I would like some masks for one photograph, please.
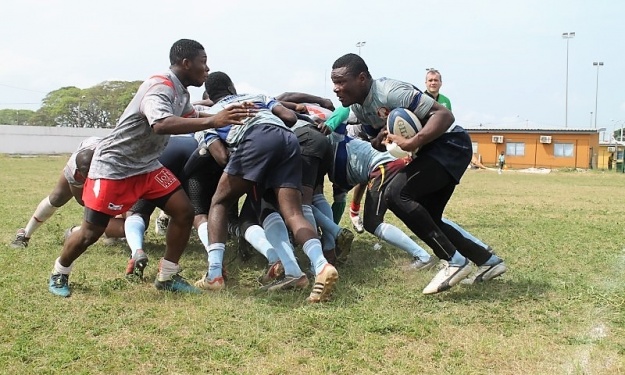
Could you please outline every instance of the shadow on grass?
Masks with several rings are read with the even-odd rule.
[[[498,301],[503,302],[517,300],[540,300],[544,294],[553,289],[548,283],[528,279],[516,280],[507,279],[505,274],[498,278],[478,284],[468,285],[459,284],[448,291],[432,296],[449,302],[456,301]]]

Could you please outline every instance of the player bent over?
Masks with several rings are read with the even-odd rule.
[[[223,283],[221,268],[227,235],[227,211],[244,194],[252,193],[256,189],[262,197],[263,189],[271,189],[275,193],[281,215],[294,236],[296,243],[303,245],[304,251],[314,265],[316,277],[312,292],[308,298],[308,302],[321,302],[329,299],[332,290],[338,278],[338,272],[323,256],[321,244],[316,231],[305,218],[302,211],[301,178],[301,159],[298,141],[293,132],[288,128],[296,122],[296,114],[283,106],[277,100],[261,95],[238,95],[230,78],[225,73],[217,72],[209,75],[205,87],[210,98],[216,102],[211,111],[217,110],[233,103],[253,102],[258,109],[258,113],[254,118],[245,120],[243,126],[233,126],[227,136],[228,146],[236,149],[231,155],[212,200],[208,220],[210,241],[209,252],[209,269],[202,280],[206,283]]]
[[[142,84],[122,115],[115,129],[101,141],[94,154],[83,194],[85,213],[80,229],[68,238],[59,257],[55,262],[49,282],[49,292],[67,298],[70,294],[69,277],[74,261],[102,235],[111,217],[126,211],[140,198],[150,200],[172,216],[167,233],[165,254],[161,261],[155,283],[157,289],[182,292],[199,292],[180,276],[178,262],[188,242],[193,218],[192,207],[177,178],[157,161],[172,134],[183,134],[239,122],[243,119],[254,112],[243,105],[234,105],[209,117],[199,116],[191,104],[187,86],[201,86],[206,78],[208,70],[206,53],[202,45],[193,40],[183,39],[174,43],[170,50],[170,70],[161,75],[152,76]]]
[[[28,246],[30,239],[36,230],[55,213],[57,209],[63,206],[70,201],[72,197],[81,205],[84,205],[82,197],[84,182],[88,173],[94,149],[101,139],[100,137],[89,137],[81,142],[77,149],[69,158],[57,183],[51,193],[41,201],[25,227],[18,230],[15,238],[10,245],[14,248],[24,248]],[[123,237],[123,220],[111,220],[105,232],[105,237],[116,238]]]

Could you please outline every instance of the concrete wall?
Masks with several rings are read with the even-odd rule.
[[[53,154],[72,153],[78,146],[80,142],[86,138],[93,136],[98,136],[102,137],[110,133],[111,129],[57,127],[23,126],[13,125],[0,125],[0,153],[15,154]]]

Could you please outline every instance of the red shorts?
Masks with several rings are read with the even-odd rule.
[[[181,185],[178,180],[165,166],[151,172],[134,176],[120,180],[99,179],[93,180],[89,178],[86,179],[83,192],[83,199],[85,206],[95,211],[107,214],[113,216],[124,213],[130,209],[134,203],[141,199],[156,199],[167,195],[175,191]]]

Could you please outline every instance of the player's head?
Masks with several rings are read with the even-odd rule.
[[[81,151],[76,154],[76,160],[75,158],[77,170],[85,179],[87,176],[89,171],[92,158],[94,153],[94,149],[86,149]]]
[[[358,55],[350,53],[343,56],[336,60],[332,66],[331,79],[334,85],[334,91],[342,105],[346,107],[353,104],[358,103],[362,104],[368,94],[371,84],[371,75],[366,64],[362,58]]]
[[[425,79],[426,89],[429,93],[436,95],[439,93],[440,88],[442,85],[442,77],[439,71],[435,69],[431,68],[427,70]]]
[[[204,83],[205,90],[209,97],[213,102],[216,102],[227,96],[237,94],[236,90],[232,81],[230,77],[226,73],[217,71],[209,74]]]
[[[201,86],[204,82],[209,69],[207,65],[207,56],[203,46],[196,41],[187,39],[180,39],[172,45],[169,56],[170,60],[171,68],[184,86]]]

